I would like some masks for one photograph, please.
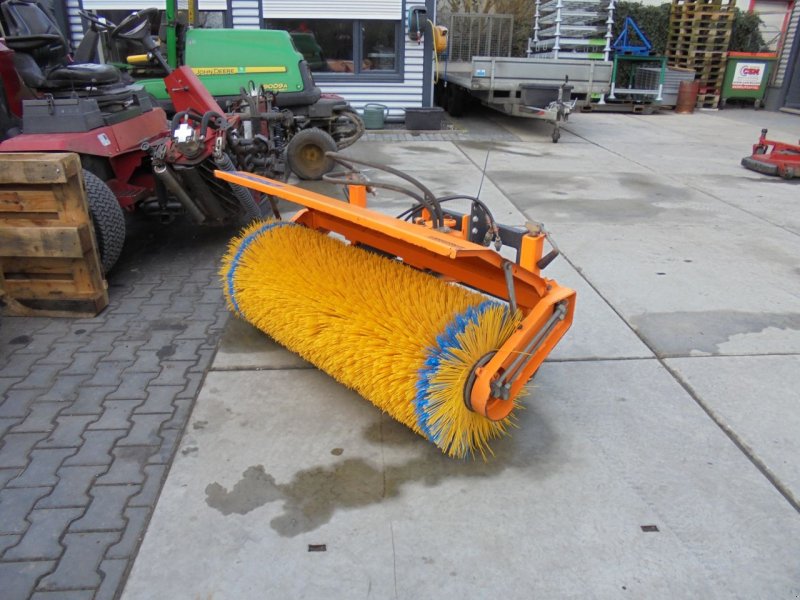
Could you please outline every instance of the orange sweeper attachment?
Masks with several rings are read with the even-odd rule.
[[[277,219],[252,223],[232,242],[220,272],[230,309],[421,435],[452,457],[487,456],[490,441],[508,431],[524,387],[573,322],[575,292],[540,274],[559,253],[540,223],[515,228],[497,223],[488,207],[479,198],[463,195],[436,197],[427,187],[401,171],[329,153],[344,170],[324,177],[329,182],[345,185],[350,203],[248,173],[216,171],[220,179],[304,206],[289,222]],[[366,208],[367,192],[377,187],[406,194],[415,201],[398,219]],[[367,180],[355,165],[392,174],[400,183]],[[457,201],[470,206],[463,214],[445,207]],[[544,256],[546,241],[552,249]]]

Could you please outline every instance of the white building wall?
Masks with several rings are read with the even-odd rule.
[[[232,0],[231,4],[232,20],[232,24],[233,28],[251,29],[260,29],[262,18],[261,9],[261,4],[259,0]]]
[[[342,96],[355,108],[360,111],[367,103],[378,103],[388,107],[390,120],[400,120],[404,118],[404,107],[421,107],[423,98],[423,44],[409,40],[407,34],[407,24],[403,13],[404,3],[400,0],[263,0],[263,17],[267,19],[288,18],[320,18],[402,20],[404,59],[402,67],[403,80],[396,82],[347,81],[346,77],[333,81],[318,77],[317,83],[324,93],[334,93]]]
[[[404,119],[404,107],[421,107],[423,92],[423,47],[422,43],[412,42],[404,32],[405,46],[404,74],[403,81],[394,83],[345,82],[317,81],[318,85],[325,93],[333,93],[341,95],[355,108],[361,111],[366,103],[376,103],[386,105],[389,109],[389,118],[393,120]]]
[[[398,20],[402,18],[402,0],[264,0],[264,7],[265,17],[274,19],[287,18],[342,19],[361,19]]]
[[[66,0],[67,16],[68,24],[70,31],[64,33],[68,33],[75,47],[77,47],[77,45],[83,37],[83,26],[78,12],[81,8],[79,0]]]
[[[72,42],[76,46],[83,37],[83,24],[78,12],[82,7],[85,11],[97,10],[119,10],[132,12],[148,8],[157,7],[161,8],[165,6],[163,0],[81,0],[63,0],[66,4]],[[227,11],[227,0],[199,0],[199,10],[214,11]],[[253,0],[256,4],[259,0]]]
[[[404,4],[401,0],[230,0],[233,28],[260,28],[263,18],[337,18],[398,20],[402,22],[404,58],[401,81],[348,81],[344,76],[340,80],[316,81],[323,92],[341,95],[357,109],[362,110],[367,103],[378,103],[389,107],[389,119],[396,120],[404,118],[404,107],[422,107],[424,86],[431,84],[423,81],[423,44],[409,40],[407,34],[407,24],[403,14]],[[83,0],[83,8],[87,10],[100,9],[133,11],[153,6],[153,0]],[[69,12],[73,39],[76,43],[82,38],[82,26],[78,14],[79,0],[66,0]],[[200,10],[227,10],[227,0],[199,0]]]
[[[154,7],[164,9],[164,2],[160,0],[83,0],[83,8],[86,10],[103,9],[108,10],[127,10],[131,12]],[[224,11],[228,8],[226,0],[199,0],[199,10],[214,11]]]

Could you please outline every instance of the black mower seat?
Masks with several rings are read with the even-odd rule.
[[[83,88],[91,86],[101,86],[120,83],[122,79],[121,71],[112,65],[87,63],[59,65],[43,69],[30,54],[16,52],[13,58],[16,69],[26,86],[33,89],[50,91],[61,90],[67,91],[77,88]]]
[[[121,81],[121,74],[119,70],[112,65],[102,64],[84,63],[82,64],[72,64],[54,69],[47,73],[46,84],[55,84],[60,87],[73,84],[98,85],[105,85]]]
[[[0,4],[0,9],[9,30],[6,34],[6,45],[15,51],[14,60],[15,66],[23,81],[28,87],[50,91],[67,90],[75,88],[115,84],[121,81],[121,72],[115,66],[87,63],[70,64],[69,42],[58,28],[51,11],[36,0],[6,0]]]

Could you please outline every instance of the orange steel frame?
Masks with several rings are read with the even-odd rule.
[[[215,171],[218,178],[305,206],[292,220],[312,229],[340,234],[354,244],[363,244],[397,256],[413,267],[430,270],[484,293],[510,301],[503,265],[510,262],[495,251],[464,239],[468,229],[445,233],[375,212],[366,207],[366,188],[362,185],[350,185],[350,204],[308,190],[248,173]],[[478,368],[470,396],[472,410],[493,420],[501,419],[510,413],[516,396],[570,327],[574,315],[575,292],[541,276],[536,263],[543,255],[544,235],[527,234],[523,237],[517,263],[510,263],[516,302],[523,315],[520,327],[498,350],[488,363]],[[491,390],[491,383],[500,378],[550,318],[559,303],[566,303],[566,313],[534,350],[529,361],[518,367],[507,399],[495,397]]]

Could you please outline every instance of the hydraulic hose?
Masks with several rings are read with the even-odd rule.
[[[351,171],[356,172],[353,164],[364,166],[373,169],[383,171],[406,181],[411,184],[422,192],[422,199],[415,197],[431,214],[432,224],[435,229],[443,228],[444,220],[444,215],[436,197],[429,189],[416,179],[405,173],[396,169],[387,166],[349,157],[343,156],[334,152],[327,152],[326,155],[335,161]]]
[[[188,195],[177,180],[170,167],[162,164],[154,167],[154,173],[164,184],[167,189],[173,194],[197,223],[202,223],[207,220],[205,216],[197,205]]]
[[[214,111],[207,111],[202,117],[200,127],[200,139],[204,141],[209,125],[215,128],[226,128],[227,120],[221,115]]]
[[[233,194],[240,204],[245,210],[247,215],[252,219],[257,219],[261,218],[261,211],[249,191],[245,188],[236,184],[228,183]],[[230,158],[225,152],[221,152],[213,157],[215,163],[222,171],[233,172],[237,170]]]

